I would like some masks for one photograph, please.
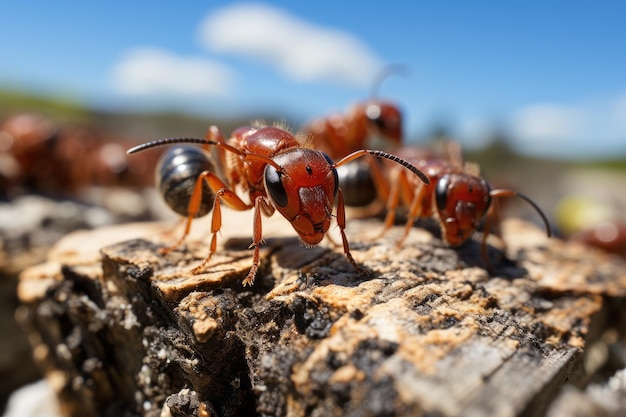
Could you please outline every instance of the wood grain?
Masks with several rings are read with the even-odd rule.
[[[48,263],[23,272],[18,292],[23,304],[18,316],[30,333],[36,358],[56,388],[66,415],[223,416],[249,415],[284,416],[511,416],[544,415],[555,402],[565,384],[584,389],[593,375],[586,365],[588,350],[607,332],[623,328],[626,270],[625,262],[575,244],[546,238],[540,229],[516,219],[503,223],[504,249],[498,240],[490,240],[491,273],[481,263],[479,238],[458,249],[447,248],[432,232],[416,227],[401,247],[395,246],[403,227],[394,228],[382,239],[373,239],[382,226],[378,220],[350,220],[347,232],[355,259],[370,272],[367,276],[356,274],[340,249],[330,244],[310,249],[302,247],[284,219],[265,219],[261,267],[254,288],[240,286],[251,264],[251,216],[224,211],[225,225],[220,236],[220,250],[206,272],[197,276],[188,273],[207,253],[207,222],[199,221],[186,247],[163,256],[157,250],[169,241],[162,224],[124,226],[70,236],[51,253]]]

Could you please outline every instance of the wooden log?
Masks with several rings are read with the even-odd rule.
[[[608,329],[623,329],[626,267],[623,261],[575,244],[546,238],[543,231],[514,218],[503,223],[504,252],[491,245],[492,274],[483,269],[478,239],[458,249],[448,248],[429,231],[415,227],[401,248],[395,246],[403,227],[394,228],[382,239],[371,239],[381,228],[379,220],[350,220],[347,233],[355,259],[371,272],[366,276],[356,274],[340,249],[330,244],[310,249],[301,247],[283,218],[263,219],[265,243],[256,285],[242,288],[241,281],[251,266],[251,215],[224,211],[225,223],[220,240],[222,246],[203,275],[188,273],[208,252],[208,221],[199,221],[185,248],[162,256],[158,250],[168,239],[163,224],[128,225],[71,235],[54,248],[47,263],[23,272],[18,293],[23,305],[17,314],[30,335],[35,357],[58,394],[64,415],[221,416],[257,415],[268,416],[511,416],[544,415],[564,384],[583,387],[592,375],[585,365],[587,349]]]

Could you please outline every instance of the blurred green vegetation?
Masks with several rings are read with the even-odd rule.
[[[231,119],[204,117],[173,111],[149,112],[118,112],[94,109],[76,100],[64,98],[50,98],[35,94],[14,90],[0,88],[0,121],[11,115],[22,112],[39,114],[49,118],[59,125],[68,124],[77,124],[129,138],[141,140],[175,136],[203,136],[209,125],[217,124],[224,132],[229,132],[236,127],[250,123],[250,118],[238,117]],[[276,120],[268,116],[267,120]]]
[[[83,121],[89,118],[90,112],[87,107],[77,101],[67,98],[60,98],[52,99],[42,96],[9,89],[0,89],[0,114],[3,118],[11,114],[24,111],[35,112],[48,116],[56,120],[69,121]]]

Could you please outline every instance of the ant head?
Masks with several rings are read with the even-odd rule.
[[[269,164],[265,168],[264,181],[267,194],[273,205],[292,225],[302,240],[307,245],[315,245],[322,240],[329,228],[335,197],[338,191],[338,177],[337,172],[330,157],[322,152],[304,148],[292,148],[272,158],[281,169]]]
[[[442,237],[450,246],[458,246],[465,242],[477,228],[488,209],[491,203],[490,186],[484,179],[464,173],[446,173],[441,176],[436,184],[435,193],[436,205],[442,229]]]
[[[403,134],[402,129],[402,116],[401,112],[396,105],[387,102],[371,101],[364,105],[364,112],[368,125],[372,130],[385,138],[397,144],[401,143]]]

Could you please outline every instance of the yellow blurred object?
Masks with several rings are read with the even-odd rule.
[[[595,226],[602,223],[614,220],[615,216],[614,210],[599,202],[585,197],[577,196],[570,196],[563,199],[557,206],[555,211],[557,224],[559,228],[564,234],[569,235]]]

